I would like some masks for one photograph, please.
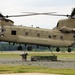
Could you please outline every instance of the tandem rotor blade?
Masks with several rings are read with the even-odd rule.
[[[56,16],[64,16],[70,18],[75,18],[75,8],[74,8],[71,14],[71,15],[66,14],[68,15],[60,14],[54,14],[57,12],[49,12],[41,13],[29,12],[22,12],[27,14],[19,15],[7,15],[5,16],[0,13],[0,18],[5,19],[5,18],[14,17],[18,17],[29,16],[42,15],[43,15]]]
[[[52,13],[57,13],[55,12],[51,12],[41,13],[29,12],[24,12],[22,13],[27,13],[29,14],[21,15],[9,15],[5,16],[6,18],[11,17],[18,17],[29,16],[41,15],[50,15]]]

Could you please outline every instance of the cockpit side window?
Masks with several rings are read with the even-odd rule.
[[[0,32],[5,32],[5,28],[2,26],[0,26]]]
[[[4,37],[5,28],[2,26],[0,26],[0,37]]]
[[[59,27],[59,21],[57,24],[57,27]]]

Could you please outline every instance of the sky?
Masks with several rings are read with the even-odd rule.
[[[26,13],[22,13],[25,12],[39,12],[37,13],[42,12],[42,13],[47,12],[57,12],[54,14],[71,14],[71,12],[75,6],[75,0],[0,0],[0,13],[2,13],[4,15],[17,15],[21,14],[19,15],[24,14],[28,14]],[[8,18],[12,20],[13,20],[15,25],[20,25],[32,27],[30,26],[33,25],[35,27],[46,28],[50,29],[54,28],[57,24],[57,22],[61,19],[65,19],[68,17],[64,17],[60,16],[62,17],[54,16],[43,15],[40,15],[36,16],[32,16],[22,17],[18,17]]]

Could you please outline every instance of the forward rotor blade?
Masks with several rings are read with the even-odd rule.
[[[5,16],[6,18],[11,17],[19,17],[28,16],[32,16],[37,15],[48,14],[46,13],[30,13],[32,14],[20,15],[11,15],[7,16],[9,15]]]
[[[5,16],[6,18],[11,17],[19,17],[28,16],[39,15],[37,14],[28,14],[24,15],[11,15],[7,16],[9,15]]]

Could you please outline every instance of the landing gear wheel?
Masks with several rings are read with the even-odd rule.
[[[71,52],[71,48],[68,48],[68,52]]]
[[[32,46],[28,46],[27,49],[28,51],[32,51]]]
[[[17,47],[18,50],[22,50],[22,46],[21,45]]]
[[[59,47],[57,47],[56,50],[58,53],[60,51]]]

